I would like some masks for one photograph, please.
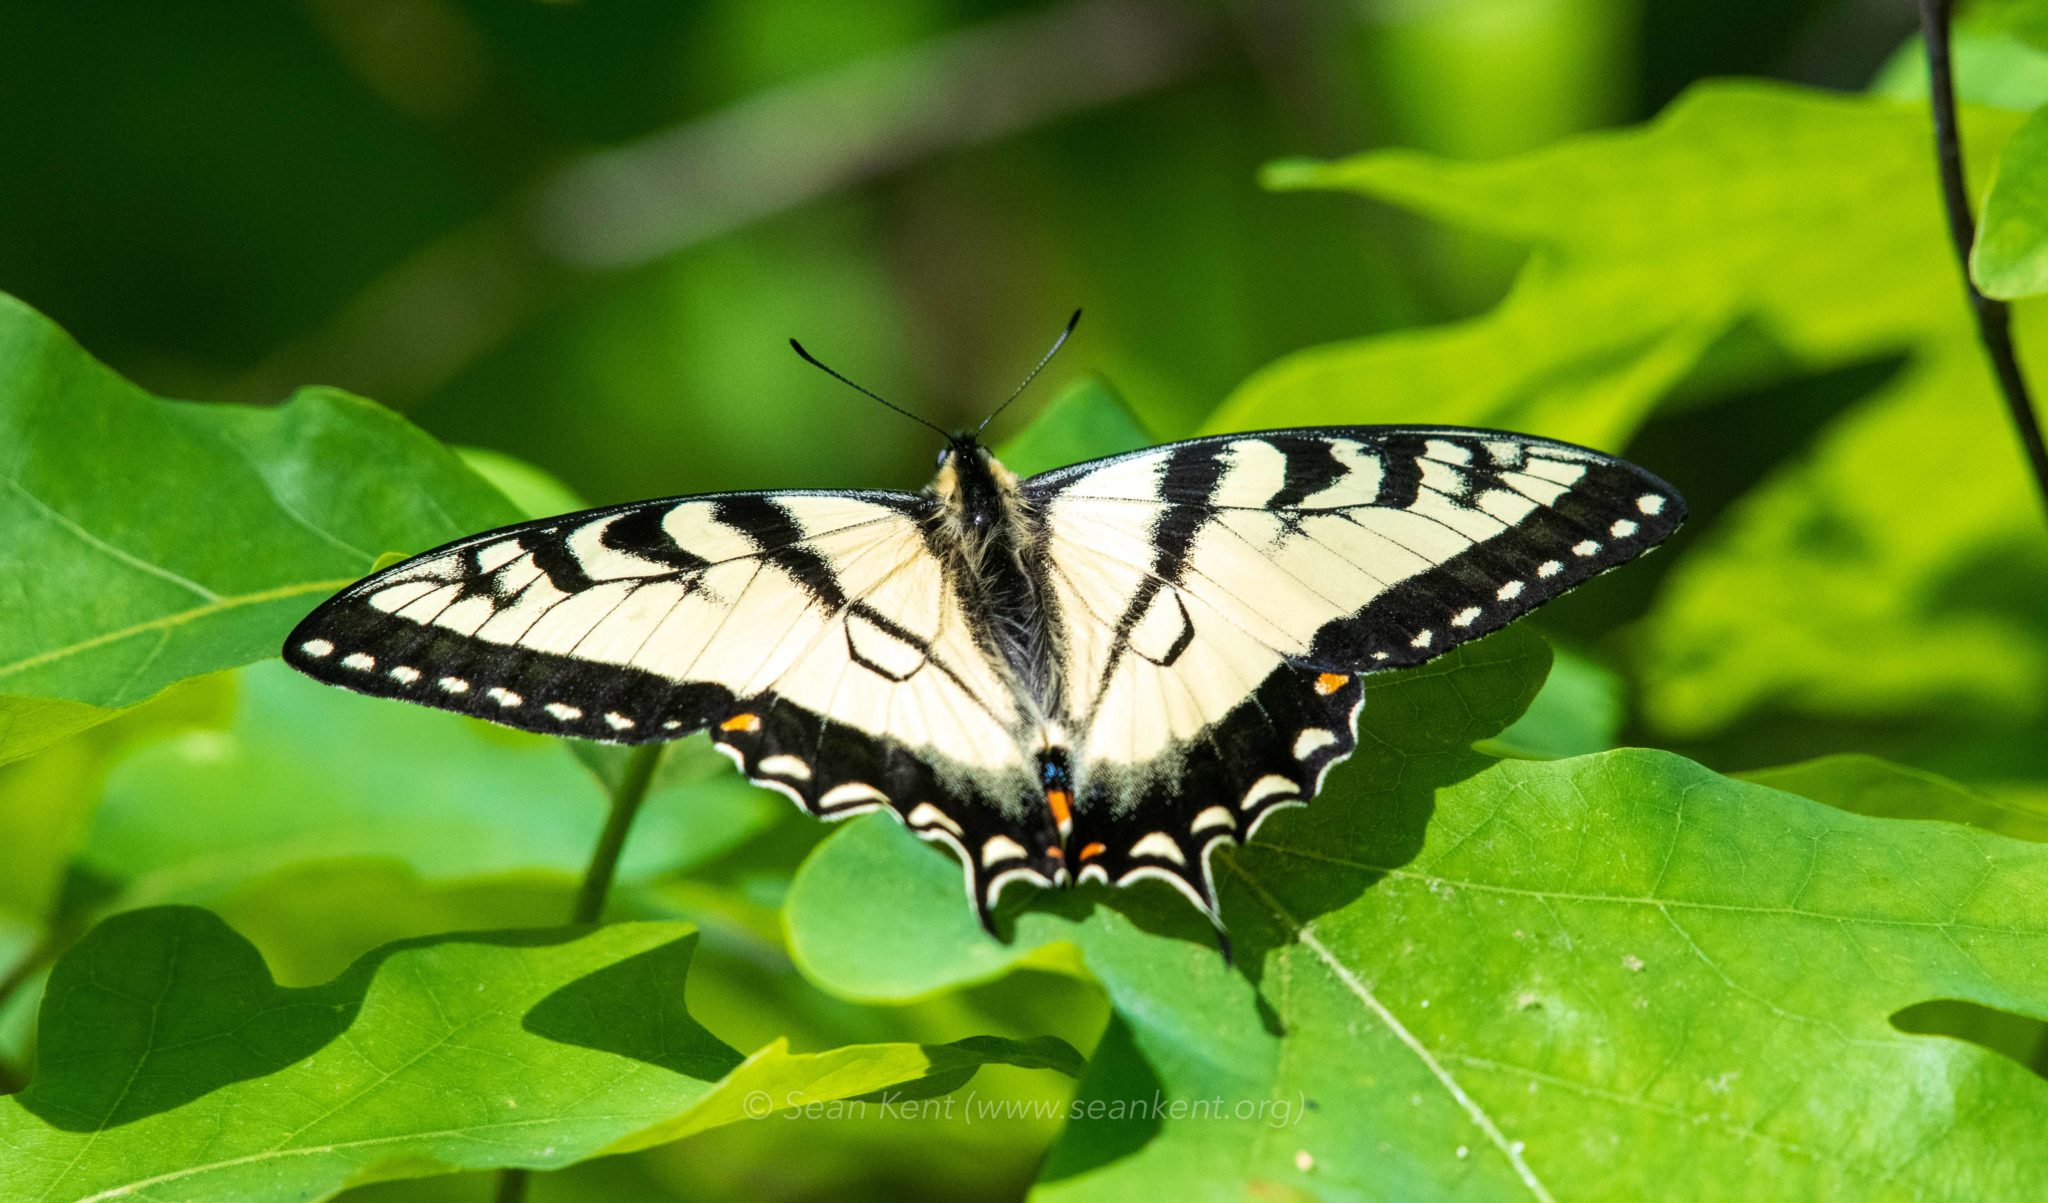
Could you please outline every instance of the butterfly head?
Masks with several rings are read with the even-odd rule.
[[[952,434],[946,447],[939,452],[936,475],[929,491],[941,504],[946,514],[966,532],[983,533],[993,530],[1009,518],[1018,496],[1018,479],[970,432]]]

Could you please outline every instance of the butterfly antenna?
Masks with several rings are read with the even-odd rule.
[[[1078,308],[1072,315],[1066,326],[1043,357],[1007,399],[985,418],[975,432],[978,438],[981,431],[1022,394],[1056,354],[1072,334],[1080,319],[1082,311]]]
[[[801,358],[814,367],[887,408],[898,413],[931,429],[948,439],[952,437],[942,428],[933,423],[890,402],[871,390],[855,382],[822,362],[805,349],[797,339],[790,338],[790,345]]]

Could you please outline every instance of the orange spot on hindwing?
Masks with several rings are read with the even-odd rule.
[[[1315,689],[1320,695],[1329,696],[1344,688],[1351,680],[1350,676],[1342,674],[1324,672],[1318,675],[1315,682]]]
[[[1102,855],[1106,850],[1106,846],[1099,842],[1090,842],[1081,849],[1078,856],[1079,860],[1086,861]]]
[[[735,715],[719,724],[719,730],[726,732],[755,732],[761,729],[761,720],[757,714],[748,712]]]

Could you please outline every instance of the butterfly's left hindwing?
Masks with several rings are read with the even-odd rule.
[[[829,819],[890,805],[922,837],[961,848],[976,898],[974,850],[994,839],[1036,844],[1024,805],[1036,786],[1019,750],[1017,700],[979,640],[943,562],[929,545],[926,499],[887,493],[720,494],[644,503],[541,520],[464,539],[373,575],[320,606],[291,636],[284,653],[292,665],[326,682],[547,733],[626,743],[673,738],[703,728],[753,778]]]
[[[1118,882],[1163,877],[1215,915],[1206,855],[1220,841],[1245,839],[1272,808],[1311,799],[1329,769],[1353,751],[1363,675],[1418,664],[1497,628],[1598,573],[1633,558],[1665,538],[1684,517],[1680,497],[1655,476],[1599,452],[1527,436],[1460,428],[1315,428],[1194,440],[1056,470],[1023,485],[1043,528],[1048,598],[1062,636],[1065,719],[1079,752],[1071,836],[1077,876]]]

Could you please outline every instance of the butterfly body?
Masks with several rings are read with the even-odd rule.
[[[371,576],[318,608],[287,641],[287,661],[324,681],[537,730],[624,743],[673,738],[704,728],[746,775],[826,819],[887,808],[921,837],[952,849],[982,921],[1007,885],[1165,880],[1217,919],[1208,856],[1221,843],[1249,839],[1268,813],[1313,798],[1329,769],[1351,753],[1369,674],[1423,662],[1648,549],[1682,521],[1683,501],[1650,473],[1594,451],[1521,435],[1451,427],[1307,428],[1189,440],[1019,479],[969,436],[954,436],[924,492],[779,492],[674,498],[543,519],[457,541]]]

